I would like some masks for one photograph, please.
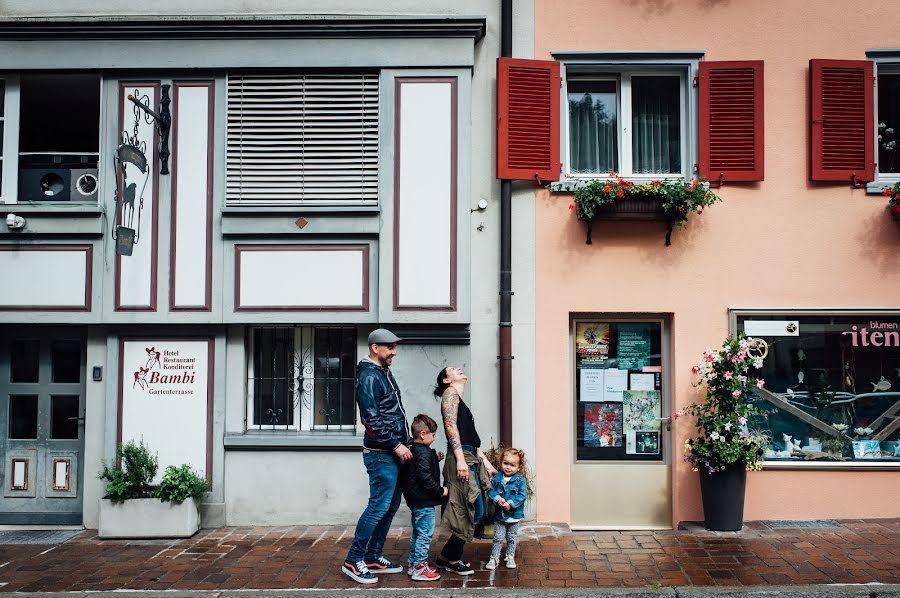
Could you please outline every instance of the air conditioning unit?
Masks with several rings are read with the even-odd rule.
[[[98,173],[96,156],[70,155],[21,155],[18,185],[19,189],[18,198],[20,202],[35,202],[96,201],[98,189]]]

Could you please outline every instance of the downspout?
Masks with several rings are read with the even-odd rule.
[[[507,447],[512,446],[512,330],[511,307],[512,290],[511,281],[511,199],[512,181],[504,178],[501,182],[500,207],[500,305],[499,330],[499,402],[500,442]],[[512,0],[501,0],[501,57],[512,57]]]

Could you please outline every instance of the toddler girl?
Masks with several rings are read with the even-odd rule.
[[[524,452],[520,449],[508,448],[502,452],[500,470],[492,479],[488,496],[495,504],[494,534],[491,557],[486,565],[487,569],[496,569],[504,537],[507,543],[505,563],[507,568],[516,569],[515,554],[518,538],[519,523],[524,517],[524,504],[526,499],[525,460]]]

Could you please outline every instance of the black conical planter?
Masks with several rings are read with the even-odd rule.
[[[743,463],[728,465],[724,471],[718,471],[712,474],[701,468],[700,473],[700,482],[706,529],[717,531],[738,531],[742,529],[743,523],[743,515],[746,480],[746,470]]]

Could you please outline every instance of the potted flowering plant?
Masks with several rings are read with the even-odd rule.
[[[882,192],[883,196],[888,197],[888,209],[895,220],[900,220],[900,181],[891,187],[885,187]]]
[[[726,339],[720,349],[705,351],[700,362],[691,369],[698,377],[697,388],[705,386],[705,401],[691,404],[676,413],[676,417],[686,415],[695,417],[697,435],[686,440],[684,460],[699,472],[706,528],[713,530],[737,531],[742,527],[746,472],[761,469],[764,452],[770,440],[763,434],[749,429],[751,418],[764,413],[748,399],[752,388],[763,388],[764,380],[753,373],[762,367],[767,348],[763,340],[739,336]]]
[[[704,208],[721,200],[697,179],[687,180],[655,180],[647,184],[636,184],[626,180],[611,171],[607,180],[593,180],[576,184],[574,202],[570,208],[576,211],[577,218],[587,223],[587,244],[592,244],[592,226],[595,219],[662,220],[667,222],[666,246],[671,244],[671,232],[674,224],[684,225],[692,213],[701,214]]]

